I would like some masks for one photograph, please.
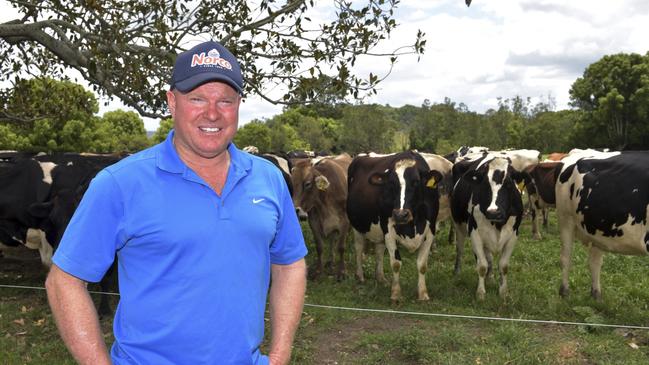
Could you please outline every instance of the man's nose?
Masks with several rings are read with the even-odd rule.
[[[221,112],[219,108],[218,103],[214,102],[210,103],[208,103],[206,114],[207,118],[211,120],[214,120],[219,118],[221,114]]]

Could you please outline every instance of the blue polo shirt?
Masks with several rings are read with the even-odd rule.
[[[264,335],[264,314],[270,279],[270,264],[290,264],[304,257],[307,251],[289,192],[279,170],[268,161],[238,150],[232,143],[228,148],[231,160],[226,183],[219,197],[204,180],[182,162],[172,144],[173,130],[165,142],[135,154],[103,170],[94,178],[73,217],[53,258],[54,263],[69,274],[90,282],[99,281],[110,266],[116,254],[118,259],[120,301],[114,319],[114,344],[110,352],[114,364],[268,364],[268,359],[258,351]]]

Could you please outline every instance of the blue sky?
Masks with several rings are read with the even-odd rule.
[[[388,78],[379,87],[378,94],[365,102],[391,105],[396,107],[408,104],[419,105],[427,98],[433,103],[443,101],[444,97],[466,104],[470,110],[481,112],[497,106],[497,98],[529,97],[534,101],[547,101],[548,94],[555,98],[558,109],[568,108],[570,86],[583,72],[585,68],[605,55],[623,52],[645,54],[649,49],[649,1],[643,0],[606,1],[602,0],[474,0],[468,9],[462,0],[403,0],[395,14],[399,26],[389,39],[380,45],[378,50],[390,50],[413,41],[418,28],[426,33],[427,44],[425,53],[418,61],[416,56],[401,57]],[[269,118],[281,112],[281,108],[252,96],[245,99],[241,109],[240,123],[244,124],[255,118]],[[385,74],[388,70],[388,62],[365,56],[356,65],[355,69],[362,74]],[[317,7],[309,14],[312,19],[326,18],[331,12],[331,2],[319,1]],[[0,23],[13,18],[6,1],[0,1]],[[107,107],[102,107],[102,112],[123,107],[119,102],[113,102]],[[146,129],[153,130],[157,127],[157,121],[145,120]]]

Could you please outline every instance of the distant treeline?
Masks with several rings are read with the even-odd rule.
[[[583,75],[573,83],[569,92],[571,109],[557,111],[551,95],[546,101],[532,103],[529,97],[516,96],[510,99],[499,98],[498,107],[482,113],[470,111],[466,105],[447,98],[438,104],[425,99],[419,106],[411,105],[396,107],[385,105],[350,104],[332,101],[306,105],[286,107],[282,113],[263,120],[255,120],[240,127],[234,142],[241,147],[253,145],[263,152],[277,152],[297,150],[356,153],[370,151],[382,153],[410,149],[445,154],[463,145],[481,145],[492,149],[521,148],[535,149],[545,153],[569,150],[576,147],[649,150],[649,53],[644,55],[632,54],[618,54],[607,56],[587,67]],[[142,119],[136,113],[117,110],[97,117],[98,103],[93,93],[74,83],[45,78],[17,81],[13,88],[0,91],[0,149],[35,151],[112,152],[134,152],[162,140],[174,123],[169,119],[162,120],[158,129],[151,138],[147,138]]]

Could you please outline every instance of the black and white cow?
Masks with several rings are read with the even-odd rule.
[[[499,264],[500,280],[499,295],[504,298],[507,293],[507,275],[510,257],[516,244],[523,211],[521,196],[513,177],[518,173],[512,168],[510,159],[490,154],[484,154],[482,158],[457,162],[454,166],[454,178],[456,182],[452,193],[451,208],[456,230],[456,248],[457,252],[455,272],[459,273],[465,238],[468,234],[471,240],[474,253],[476,257],[479,280],[476,295],[481,301],[485,296],[485,280],[494,254],[500,254]]]
[[[572,250],[575,237],[585,244],[589,251],[589,266],[591,274],[591,295],[596,299],[601,300],[600,272],[605,252],[645,256],[649,255],[649,226],[647,219],[649,208],[649,151],[607,152],[600,152],[592,150],[573,151],[561,161],[563,165],[556,184],[556,207],[562,245],[561,254],[562,280],[560,294],[565,297],[569,292],[568,282]]]
[[[450,202],[451,193],[453,188],[453,177],[452,175],[453,163],[444,156],[428,153],[420,153],[427,163],[430,169],[440,172],[442,175],[442,180],[438,182],[439,206],[439,211],[437,219],[437,227],[442,222],[448,221],[451,222],[451,227],[449,230],[448,243],[451,244],[454,235],[452,225]]]
[[[74,190],[88,183],[93,176],[102,168],[119,160],[119,156],[85,156],[77,154],[57,154],[55,155],[38,155],[31,158],[24,158],[16,160],[11,166],[3,166],[0,170],[0,241],[8,245],[15,246],[27,243],[28,229],[42,229],[44,216],[32,214],[31,206],[45,204],[53,200],[60,191]],[[30,248],[39,248],[42,263],[49,268],[51,264],[51,257],[55,247],[44,237],[54,234],[42,231],[40,242],[32,242]]]
[[[291,170],[292,168],[290,160],[286,157],[279,155],[281,154],[265,153],[260,153],[258,148],[254,146],[247,146],[243,148],[243,152],[244,151],[257,156],[264,158],[272,163],[281,171],[290,193],[292,197],[294,193],[293,185],[291,179]]]
[[[27,244],[28,232],[29,228],[38,228],[40,224],[38,220],[29,214],[29,206],[34,203],[44,202],[48,199],[52,182],[51,172],[55,165],[51,163],[41,163],[32,158],[26,158],[17,160],[0,168],[0,242],[8,246],[18,246]],[[39,238],[29,240],[29,248],[39,248],[41,255],[41,260],[44,265],[49,265],[53,249],[48,245],[42,245]]]
[[[401,289],[399,281],[402,260],[396,244],[399,244],[411,252],[418,251],[417,259],[418,279],[418,300],[429,300],[425,277],[430,249],[433,242],[439,206],[437,183],[443,178],[439,171],[431,170],[422,156],[413,150],[390,155],[360,155],[354,158],[348,170],[348,187],[347,214],[354,231],[357,268],[357,277],[363,282],[362,258],[366,238],[376,244],[377,262],[376,278],[380,281],[385,281],[383,270],[383,253],[387,245],[393,276],[391,294],[391,300],[396,301],[401,300]]]

